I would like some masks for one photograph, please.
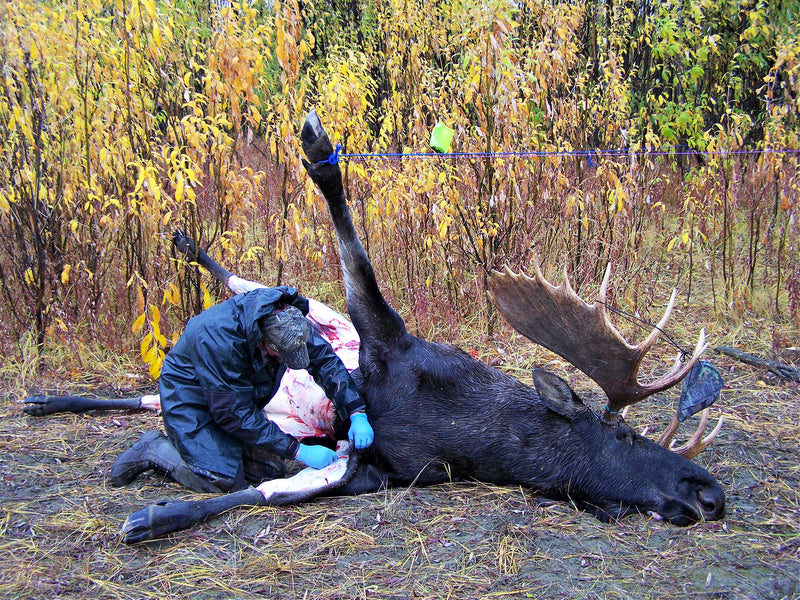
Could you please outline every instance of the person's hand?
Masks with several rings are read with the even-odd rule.
[[[297,452],[296,459],[310,467],[317,469],[322,469],[337,460],[338,456],[335,452],[324,446],[316,445],[308,445],[300,444]]]
[[[372,444],[374,437],[374,432],[365,413],[355,413],[350,416],[351,424],[348,434],[349,441],[355,448],[360,450],[368,447]]]

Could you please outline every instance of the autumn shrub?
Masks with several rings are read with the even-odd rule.
[[[291,283],[344,311],[336,244],[324,202],[301,170],[299,134],[305,114],[314,106],[343,154],[341,161],[354,219],[386,294],[417,330],[453,338],[457,322],[491,336],[499,324],[485,293],[488,273],[506,263],[526,271],[536,256],[552,275],[565,268],[577,289],[591,295],[608,261],[615,265],[614,302],[648,317],[657,291],[677,285],[686,305],[703,304],[708,318],[726,319],[751,314],[800,326],[800,260],[797,255],[799,36],[783,3],[685,2],[609,4],[600,2],[363,0],[358,2],[164,3],[153,0],[78,0],[72,3],[23,1],[0,4],[0,243],[0,328],[10,352],[22,353],[21,335],[33,336],[37,348],[89,339],[117,350],[140,353],[153,376],[186,319],[228,293],[172,251],[172,232],[180,226],[232,271],[268,284]],[[436,155],[427,146],[431,129],[439,121],[455,130],[453,155]]]

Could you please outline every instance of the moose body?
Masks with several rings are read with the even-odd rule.
[[[534,371],[535,389],[479,361],[453,346],[425,341],[409,333],[401,317],[388,304],[379,290],[372,265],[354,229],[343,188],[340,167],[326,160],[334,150],[314,110],[307,118],[302,134],[306,169],[327,201],[338,240],[349,314],[361,339],[357,384],[367,403],[369,417],[375,432],[375,442],[364,459],[384,470],[386,484],[433,484],[453,478],[475,479],[491,483],[522,485],[553,499],[570,500],[606,521],[634,512],[649,512],[678,525],[720,518],[724,510],[724,492],[708,471],[634,432],[625,422],[607,423],[585,405],[562,379],[545,371]]]

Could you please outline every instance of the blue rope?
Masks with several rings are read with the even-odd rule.
[[[344,154],[340,153],[341,144],[337,144],[337,148],[329,159],[321,161],[335,164],[341,159],[356,161],[366,161],[372,159],[401,160],[420,159],[467,159],[490,158],[508,158],[587,157],[589,166],[596,166],[592,156],[598,157],[618,157],[647,155],[664,156],[702,155],[707,156],[728,154],[734,155],[773,154],[782,153],[793,154],[800,153],[800,149],[722,150],[710,152],[694,150],[685,146],[667,146],[650,150],[606,149],[563,151],[534,151],[530,150],[513,152],[457,152],[449,153],[427,152],[392,153],[364,153]]]
[[[338,142],[332,154],[326,159],[321,160],[316,164],[322,164],[326,163],[332,165],[337,165],[341,157],[340,152],[344,146]]]

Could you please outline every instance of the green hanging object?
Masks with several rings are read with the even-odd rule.
[[[442,153],[450,153],[454,132],[455,131],[443,123],[438,122],[432,131],[430,141],[431,148],[437,152]]]

